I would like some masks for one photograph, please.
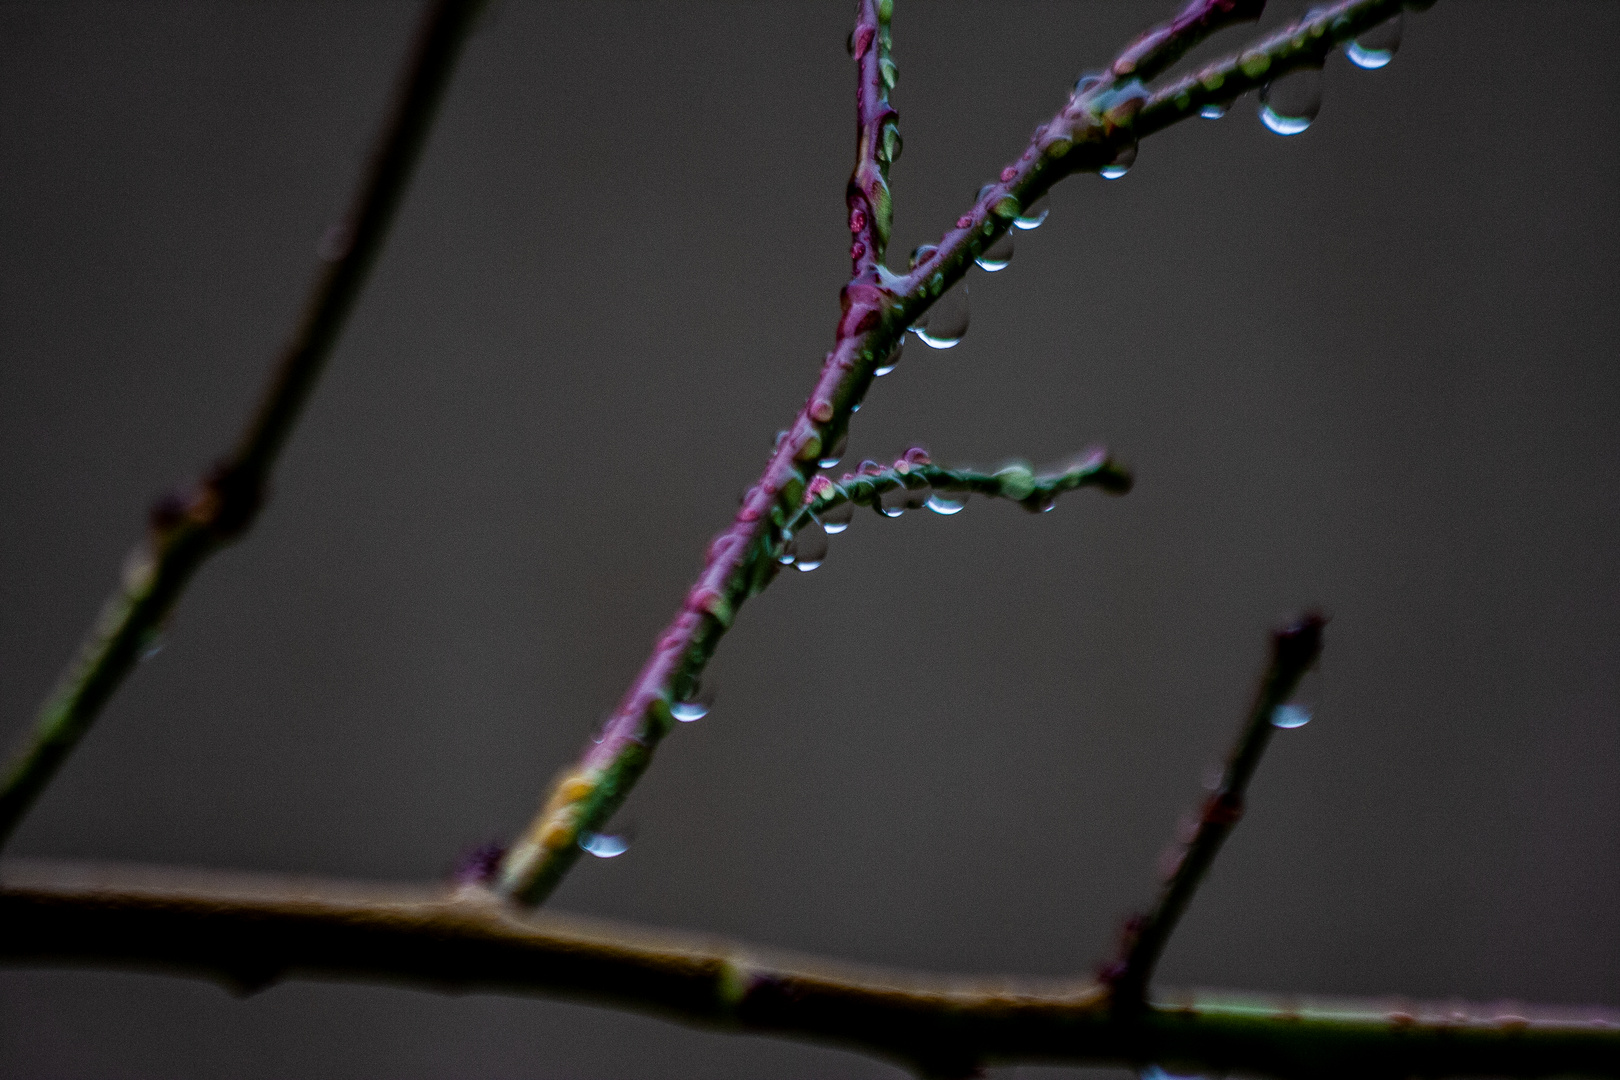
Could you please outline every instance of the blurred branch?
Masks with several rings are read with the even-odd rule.
[[[1258,687],[1250,713],[1227,759],[1218,783],[1205,801],[1194,833],[1178,850],[1154,910],[1127,923],[1120,961],[1103,976],[1114,988],[1118,1004],[1127,1008],[1143,1003],[1155,964],[1226,838],[1243,816],[1246,789],[1274,730],[1273,719],[1320,654],[1325,618],[1310,612],[1292,624],[1273,633],[1271,661]]]
[[[261,989],[287,977],[315,977],[402,983],[427,989],[561,995],[658,1014],[686,1023],[825,1042],[900,1062],[928,1076],[963,1077],[985,1064],[1021,1062],[1092,1064],[1174,1063],[1177,1068],[1299,1077],[1587,1074],[1620,1077],[1620,1015],[1589,1009],[1558,1014],[1379,1001],[1310,1001],[1208,992],[1178,995],[1131,1013],[1112,1009],[1107,988],[1093,984],[884,971],[782,954],[720,939],[666,934],[546,913],[519,912],[481,889],[386,886],[153,869],[15,862],[0,870],[0,958],[8,962],[123,965],[212,977],[239,993]]]
[[[262,504],[272,468],[337,339],[383,243],[481,0],[434,0],[424,16],[399,87],[347,216],[330,230],[321,246],[322,265],[292,338],[284,350],[259,405],[233,453],[208,472],[191,491],[166,497],[153,508],[148,539],[130,556],[121,581],[73,661],[38,714],[33,730],[7,766],[0,787],[0,846],[6,840],[131,669],[154,642],[193,574],[208,556],[246,531]]]

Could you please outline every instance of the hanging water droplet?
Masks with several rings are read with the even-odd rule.
[[[1043,194],[1030,205],[1024,208],[1013,220],[1012,224],[1022,230],[1032,230],[1039,227],[1046,219],[1049,211],[1049,207],[1046,196]]]
[[[885,517],[897,518],[903,515],[909,501],[909,493],[902,487],[897,487],[884,492],[879,496],[877,507]]]
[[[945,492],[936,490],[930,496],[926,504],[929,509],[943,516],[952,516],[962,511],[965,507],[969,494],[965,492]]]
[[[1198,1074],[1186,1074],[1172,1073],[1155,1064],[1151,1064],[1141,1067],[1138,1071],[1139,1080],[1204,1080]]]
[[[1291,73],[1263,87],[1260,93],[1259,117],[1267,128],[1280,135],[1295,135],[1307,130],[1319,113],[1322,101],[1322,82],[1320,69],[1307,69]]]
[[[1228,100],[1208,103],[1201,107],[1200,114],[1202,118],[1214,120],[1225,117],[1233,104],[1233,100]]]
[[[905,509],[912,510],[919,509],[926,506],[932,494],[932,488],[926,485],[918,487],[903,488],[903,497],[901,504]]]
[[[922,342],[936,349],[949,349],[958,344],[966,334],[971,319],[966,284],[960,284],[941,295],[934,303],[910,328]]]
[[[792,565],[797,556],[795,534],[790,530],[784,529],[782,533],[783,541],[781,549],[777,556],[778,562],[783,565]]]
[[[1014,241],[1010,232],[1004,234],[980,254],[975,260],[978,266],[987,271],[994,272],[1004,269],[1009,265],[1014,253]]]
[[[152,630],[143,638],[138,657],[139,662],[149,661],[162,651],[166,643],[166,639],[160,630]]]
[[[893,371],[901,358],[904,342],[903,334],[888,355],[878,365],[874,370],[874,377],[882,377]]]
[[[688,723],[701,719],[708,714],[713,705],[714,691],[700,683],[690,693],[671,703],[671,713],[677,721]]]
[[[1099,175],[1106,179],[1118,179],[1124,177],[1136,160],[1138,147],[1136,143],[1132,142],[1120,150],[1113,160],[1099,170]]]
[[[824,451],[817,461],[818,467],[824,469],[834,468],[840,461],[846,449],[848,436],[847,430],[839,436],[836,443],[830,450]]]
[[[1400,46],[1403,32],[1403,15],[1399,12],[1394,16],[1346,45],[1346,56],[1355,66],[1368,70],[1375,70],[1386,66],[1393,58]]]
[[[853,519],[855,504],[847,500],[824,511],[819,518],[826,533],[833,535],[841,533],[847,529]]]
[[[628,850],[629,842],[625,837],[616,835],[590,832],[581,835],[578,846],[595,857],[606,859],[616,857]]]
[[[1283,729],[1295,729],[1303,726],[1311,720],[1312,716],[1311,710],[1304,705],[1293,703],[1285,703],[1274,708],[1270,720],[1273,726]]]
[[[918,265],[932,256],[937,250],[937,245],[923,244],[913,249],[909,257],[909,268],[914,270]]]
[[[828,535],[823,524],[812,517],[809,523],[800,528],[795,538],[795,556],[794,565],[799,571],[807,572],[816,569],[824,562],[828,549]]]

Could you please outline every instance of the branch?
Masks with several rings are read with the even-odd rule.
[[[915,448],[886,468],[867,461],[857,473],[845,473],[837,483],[822,475],[811,482],[806,496],[805,513],[820,518],[846,504],[866,505],[881,512],[884,494],[903,489],[914,493],[917,499],[927,499],[932,490],[1009,499],[1032,511],[1049,510],[1059,493],[1093,485],[1115,495],[1129,492],[1133,482],[1130,473],[1100,449],[1091,452],[1061,472],[1037,476],[1026,465],[1013,464],[992,473],[963,469],[947,469],[931,463],[924,452]],[[963,504],[953,501],[952,513]]]
[[[160,630],[195,571],[210,554],[245,533],[262,504],[272,468],[338,337],[385,238],[481,0],[436,0],[425,14],[392,109],[381,128],[371,158],[346,217],[328,235],[320,251],[324,262],[291,341],[285,349],[257,410],[232,453],[205,475],[191,492],[167,496],[153,508],[148,538],[131,556],[120,583],[55,690],[39,710],[34,729],[7,766],[0,791],[0,846],[6,840]]]
[[[1527,1012],[1381,1001],[1305,1001],[1211,992],[1182,994],[1129,1014],[1112,1009],[1106,987],[1082,983],[885,971],[783,954],[723,940],[673,935],[554,914],[519,913],[482,890],[397,886],[15,861],[5,866],[0,894],[0,958],[13,963],[126,965],[210,977],[238,992],[251,992],[293,976],[404,983],[426,989],[564,995],[704,1026],[832,1043],[903,1063],[929,1076],[962,1077],[984,1063],[1146,1064],[1296,1077],[1584,1074],[1620,1078],[1620,1013],[1596,1009]]]
[[[1135,123],[1144,106],[1155,101],[1135,76],[1122,82],[1117,68],[1154,73],[1218,29],[1253,16],[1255,5],[1227,0],[1195,0],[1179,17],[1128,46],[1106,75],[1076,91],[1053,119],[1039,128],[1028,146],[912,270],[903,277],[858,257],[856,274],[841,292],[842,316],[816,385],[733,520],[710,544],[705,567],[639,673],[583,757],[554,783],[539,813],[507,853],[494,878],[499,893],[532,905],[543,902],[579,856],[579,837],[604,826],[650,762],[654,749],[673,726],[670,704],[690,694],[741,604],[767,586],[781,567],[773,556],[782,530],[797,511],[824,448],[838,447],[879,366],[892,355],[903,334],[1029,206],[1065,175],[1103,168],[1139,137],[1195,113],[1192,107],[1169,113],[1161,103],[1146,127]],[[1345,0],[1304,25],[1307,35],[1321,22],[1323,34],[1301,49],[1329,48],[1400,11],[1400,0]],[[871,7],[863,0],[856,28],[870,27]],[[870,65],[863,53],[863,81]]]
[[[1217,786],[1205,801],[1195,833],[1179,851],[1153,911],[1128,922],[1120,961],[1103,976],[1113,985],[1119,1004],[1128,1008],[1141,1005],[1158,958],[1229,833],[1243,816],[1245,792],[1274,729],[1272,719],[1319,656],[1325,619],[1320,614],[1311,613],[1273,634],[1271,662],[1259,685],[1250,713],[1232,749]]]
[[[858,65],[857,108],[857,162],[846,190],[850,230],[854,237],[850,251],[855,277],[874,273],[882,263],[892,224],[892,205],[888,182],[888,167],[900,154],[901,143],[897,125],[898,115],[889,103],[888,92],[894,82],[895,68],[890,56],[892,42],[889,25],[894,0],[860,0],[856,25],[850,39],[850,51]]]

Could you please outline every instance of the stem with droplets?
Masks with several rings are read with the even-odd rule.
[[[494,884],[499,893],[523,903],[538,904],[553,890],[580,855],[579,838],[600,828],[628,795],[660,740],[673,726],[670,704],[691,690],[741,604],[767,586],[781,567],[773,555],[782,527],[796,513],[823,447],[838,446],[879,365],[893,352],[905,330],[965,273],[975,258],[1004,234],[1014,218],[1063,177],[1078,171],[1098,171],[1141,134],[1198,113],[1191,96],[1186,108],[1170,109],[1142,85],[1218,29],[1258,17],[1260,4],[1235,0],[1194,0],[1175,19],[1143,35],[1121,52],[1106,75],[1072,94],[1052,120],[1039,128],[1019,159],[1005,168],[927,257],[904,276],[883,269],[873,248],[855,258],[857,273],[843,288],[835,341],[809,398],[779,443],[759,481],[746,494],[734,522],[711,542],[704,570],[642,669],[584,756],[554,783],[540,811],[504,857]],[[1212,67],[1240,64],[1257,52],[1276,56],[1280,71],[1306,51],[1351,38],[1400,10],[1399,0],[1345,0]],[[873,128],[894,126],[893,114],[869,80],[874,70],[883,86],[891,0],[861,0],[851,52],[859,52],[861,28],[871,31],[871,45],[859,55],[857,165],[850,192],[857,190]],[[1148,104],[1155,104],[1152,127],[1139,129],[1136,121]],[[880,238],[875,213],[860,226],[872,241]]]

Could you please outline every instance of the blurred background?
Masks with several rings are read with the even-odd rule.
[[[636,829],[628,854],[577,866],[553,906],[877,963],[969,972],[1086,973],[1111,950],[1119,919],[1153,895],[1156,859],[1243,715],[1273,624],[1309,604],[1331,613],[1316,720],[1275,740],[1238,830],[1163,961],[1163,984],[1620,1005],[1620,553],[1620,229],[1620,6],[1451,1],[1407,18],[1401,53],[1375,73],[1332,58],[1318,123],[1285,139],[1256,122],[1254,101],[1152,138],[1125,179],[1071,178],[1003,273],[971,273],[972,330],[949,352],[912,344],[857,418],[848,462],[924,445],[943,463],[1056,462],[1101,441],[1137,471],[1130,496],[1070,495],[1048,516],[978,501],[957,517],[860,515],[814,574],[788,573],[742,613],[713,667],[716,708],[673,733],[619,819]],[[848,245],[842,196],[853,153],[848,1],[507,3],[472,41],[392,237],[251,535],[202,570],[158,654],[137,672],[18,834],[10,853],[389,879],[440,878],[468,848],[512,835],[629,682],[830,346]],[[0,4],[0,738],[17,738],[99,607],[156,494],[196,473],[232,442],[308,287],[319,239],[344,206],[416,21],[415,4]],[[208,984],[146,974],[0,971],[0,1075],[117,1078],[898,1078],[897,1069],[837,1050],[701,1031],[572,1003],[294,981],[241,1001]],[[894,24],[905,154],[895,168],[895,264],[943,229],[1089,69],[1174,3],[901,0]],[[1250,29],[1221,34],[1199,58],[1241,46]],[[1078,1071],[1001,1068],[992,1077],[1063,1077]],[[1267,26],[1304,8],[1274,2]]]

